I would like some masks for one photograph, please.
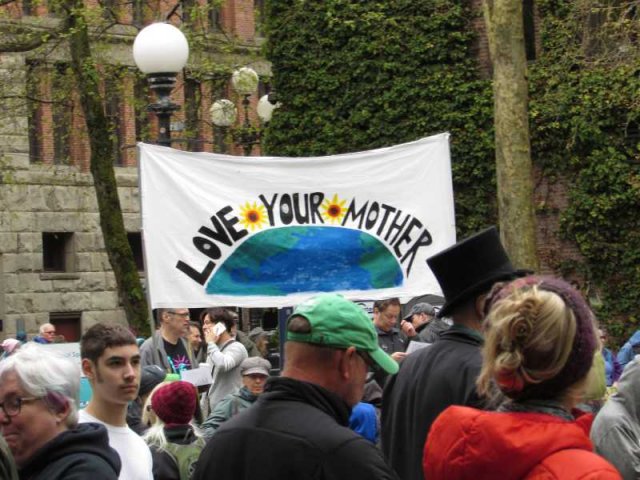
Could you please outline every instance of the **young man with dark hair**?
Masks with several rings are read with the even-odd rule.
[[[269,378],[264,391],[253,405],[224,423],[208,443],[201,455],[193,479],[198,480],[213,478],[220,480],[275,480],[299,478],[324,480],[397,479],[396,475],[385,463],[379,450],[371,443],[348,428],[350,410],[361,398],[369,366],[383,369],[393,375],[399,366],[378,346],[376,333],[370,319],[361,307],[336,294],[321,294],[299,305],[290,318],[287,331],[286,360],[282,376]]]
[[[227,310],[220,308],[215,308],[208,311],[208,320],[203,327],[207,349],[207,363],[214,365],[212,384],[208,393],[208,402],[209,412],[213,411],[217,403],[227,395],[238,390],[242,385],[242,378],[239,365],[248,357],[247,349],[238,341],[233,338],[232,332],[236,325],[236,320]]]
[[[194,358],[186,337],[189,333],[190,314],[188,308],[161,308],[157,310],[156,316],[159,327],[140,347],[142,366],[151,365],[157,365],[162,368],[168,373],[178,373],[183,370],[197,368],[197,362]]]
[[[141,438],[126,425],[127,404],[138,396],[140,377],[140,353],[134,336],[125,326],[97,324],[87,330],[80,341],[82,370],[91,383],[92,397],[85,410],[80,411],[78,420],[82,423],[101,423],[108,429],[110,446],[118,452],[122,463],[120,480],[152,480],[152,458],[149,448]]]

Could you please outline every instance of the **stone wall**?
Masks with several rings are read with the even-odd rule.
[[[77,166],[60,166],[30,163],[27,127],[27,112],[23,105],[4,103],[3,110],[11,121],[3,121],[0,130],[0,146],[2,150],[2,182],[0,186],[0,313],[4,329],[0,336],[15,336],[17,320],[22,320],[28,334],[36,334],[40,324],[47,323],[51,312],[81,312],[81,326],[83,330],[97,322],[107,320],[125,322],[125,316],[119,304],[114,278],[105,252],[91,175]],[[61,273],[43,271],[42,232],[73,232],[72,271]],[[127,231],[140,232],[139,205],[136,168],[117,168],[120,195]],[[1,55],[0,60],[0,80],[13,86],[13,93],[18,97],[24,95],[26,64],[24,55]]]
[[[13,122],[3,122],[1,129],[2,163],[2,181],[0,189],[0,315],[4,325],[3,335],[15,336],[17,319],[23,320],[27,333],[35,334],[40,324],[47,323],[51,312],[81,312],[81,328],[85,329],[97,322],[107,320],[124,322],[125,318],[117,297],[114,278],[105,252],[91,175],[74,166],[59,166],[29,163],[26,110],[16,105],[6,106],[12,110]],[[72,271],[61,273],[43,271],[42,232],[73,232]],[[139,204],[136,168],[117,168],[119,189],[127,231],[140,232]],[[22,55],[3,55],[0,59],[0,79],[6,81],[9,76],[13,79],[14,93],[23,95],[24,83],[16,80],[24,77],[25,63]]]

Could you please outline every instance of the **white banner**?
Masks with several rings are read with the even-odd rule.
[[[279,157],[243,157],[204,153],[191,153],[153,145],[139,144],[140,192],[147,281],[152,307],[208,307],[213,306],[278,307],[295,305],[317,292],[339,292],[351,299],[380,299],[394,296],[411,297],[441,291],[425,261],[428,257],[455,243],[455,226],[448,133],[405,144],[370,151],[322,157],[295,158]]]

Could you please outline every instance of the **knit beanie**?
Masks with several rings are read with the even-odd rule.
[[[512,292],[516,290],[529,288],[536,285],[538,289],[557,294],[573,313],[576,321],[576,329],[572,349],[564,366],[557,375],[539,383],[525,384],[520,392],[510,392],[509,396],[517,400],[535,399],[539,400],[554,399],[562,392],[572,385],[586,377],[592,366],[594,355],[597,345],[594,317],[592,311],[580,292],[563,280],[557,278],[531,275],[510,282],[494,289],[487,298],[487,310],[498,303]]]
[[[18,347],[22,344],[21,343],[20,341],[16,339],[9,338],[4,340],[1,345],[3,350],[8,354],[12,354],[16,349]]]
[[[151,405],[158,418],[164,422],[166,427],[169,427],[189,424],[195,414],[197,394],[195,387],[190,383],[183,381],[176,381],[167,384],[161,387],[154,392],[151,400]]]

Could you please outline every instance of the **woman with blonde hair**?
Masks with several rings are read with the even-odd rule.
[[[193,426],[197,403],[197,391],[193,385],[184,381],[162,382],[152,391],[146,403],[142,421],[148,422],[150,426],[143,438],[150,447],[153,459],[153,474],[154,480],[180,480],[191,477],[197,460],[205,444],[204,440],[199,433]]]
[[[485,341],[483,352],[483,366],[477,382],[479,393],[489,397],[497,390],[505,397],[497,411],[491,412],[457,406],[450,407],[439,416],[432,426],[425,445],[423,461],[424,475],[426,480],[491,479],[620,479],[619,473],[607,461],[594,453],[588,432],[594,417],[574,410],[582,396],[598,343],[594,316],[581,295],[566,282],[550,277],[528,276],[495,288],[486,300]]]

